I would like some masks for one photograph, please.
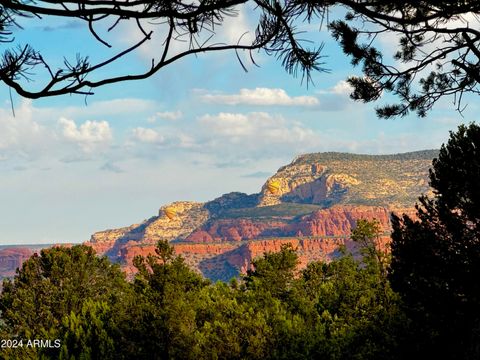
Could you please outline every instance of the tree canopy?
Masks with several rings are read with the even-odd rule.
[[[460,126],[457,132],[452,132],[449,141],[441,148],[438,158],[434,160],[430,175],[430,184],[434,191],[434,197],[422,196],[417,207],[417,219],[412,219],[405,215],[403,218],[393,216],[392,257],[390,278],[393,288],[402,295],[407,313],[415,324],[415,330],[412,334],[413,352],[430,357],[445,359],[472,359],[480,357],[480,316],[478,310],[480,306],[480,285],[478,281],[480,273],[480,192],[478,185],[480,178],[480,126],[473,124]]]
[[[127,282],[117,265],[110,264],[107,258],[96,258],[92,249],[85,246],[48,249],[28,260],[12,280],[6,280],[0,298],[0,334],[3,339],[23,340],[23,346],[1,348],[1,359],[301,359],[310,358],[335,359],[398,359],[396,340],[401,333],[403,317],[399,310],[397,296],[388,286],[379,286],[385,281],[374,256],[365,253],[364,263],[347,253],[329,263],[313,262],[304,270],[297,269],[298,257],[292,246],[283,246],[278,253],[267,253],[254,261],[255,268],[243,277],[228,284],[220,282],[213,284],[188,267],[183,259],[175,254],[171,245],[164,241],[158,243],[156,254],[145,257],[137,256],[134,261],[138,271],[133,281]],[[27,339],[57,340],[58,346],[38,347],[27,346]]]
[[[112,340],[117,334],[112,331],[113,311],[131,292],[123,273],[118,265],[111,264],[106,257],[97,257],[93,249],[82,244],[70,248],[58,247],[42,250],[40,255],[34,255],[24,263],[13,280],[4,280],[0,300],[1,321],[0,330],[4,338],[25,340],[24,347],[2,347],[2,358],[12,359],[25,358],[58,358],[62,359],[81,358],[115,358],[112,352]],[[26,339],[59,339],[60,347],[47,348],[27,347]],[[40,357],[38,353],[44,353],[45,357]]]
[[[398,102],[376,108],[380,117],[404,116],[413,110],[422,117],[443,97],[451,95],[458,111],[462,111],[464,93],[478,93],[480,58],[480,24],[478,20],[480,5],[477,1],[381,1],[357,0],[328,1],[288,0],[281,1],[257,0],[150,1],[111,1],[89,0],[47,1],[6,0],[0,6],[0,22],[1,40],[5,48],[0,63],[0,80],[24,97],[35,98],[68,94],[92,94],[95,88],[108,84],[124,81],[145,79],[182,58],[202,53],[223,51],[248,52],[254,62],[255,51],[263,51],[278,58],[289,74],[299,75],[309,83],[313,71],[329,71],[322,43],[312,45],[302,40],[302,33],[298,30],[300,23],[307,22],[326,26],[355,66],[361,66],[362,75],[347,79],[354,89],[350,97],[356,100],[368,102],[377,100],[385,93],[392,93]],[[112,47],[104,38],[106,33],[115,31],[121,22],[134,22],[141,37],[137,42],[94,64],[85,53],[74,61],[66,59],[63,67],[54,68],[41,53],[28,44],[9,44],[17,30],[15,21],[23,15],[40,21],[48,16],[79,19],[101,46]],[[245,6],[254,7],[259,16],[255,32],[248,40],[243,36],[230,43],[219,43],[217,33]],[[154,30],[163,36],[163,43],[157,57],[151,59],[150,66],[144,69],[123,69],[116,75],[108,75],[107,69],[128,54],[137,51],[151,41]],[[392,58],[386,57],[379,48],[382,35],[399,47]],[[187,47],[177,53],[174,49],[176,43],[188,43]],[[42,84],[42,77],[35,78],[43,69],[49,78]],[[36,79],[41,83],[33,87],[31,81]]]

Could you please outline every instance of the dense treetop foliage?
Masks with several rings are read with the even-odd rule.
[[[392,358],[397,339],[392,334],[401,334],[403,330],[399,317],[398,297],[381,278],[382,274],[373,257],[363,265],[349,253],[330,263],[311,263],[304,271],[298,271],[296,250],[286,244],[279,253],[268,253],[254,262],[254,268],[242,279],[234,279],[230,284],[220,283],[212,284],[188,268],[181,257],[175,256],[168,242],[159,242],[156,255],[135,258],[135,264],[139,271],[133,282],[128,283],[116,265],[111,265],[106,258],[96,258],[89,247],[81,246],[48,249],[27,261],[14,279],[5,281],[0,300],[2,315],[1,337],[15,339],[59,339],[62,346],[49,348],[20,348],[1,349],[4,358],[82,359],[288,359],[323,358],[331,359]]]
[[[430,175],[430,184],[434,190],[435,197],[429,198],[423,195],[417,208],[418,220],[413,220],[406,216],[402,218],[393,217],[391,280],[393,288],[403,294],[407,313],[415,323],[416,337],[423,340],[416,342],[422,346],[415,350],[437,358],[459,358],[472,359],[480,357],[480,284],[478,280],[480,273],[480,191],[478,184],[480,180],[480,126],[473,124],[460,126],[457,132],[452,132],[449,141],[441,148],[438,158],[434,160]]]

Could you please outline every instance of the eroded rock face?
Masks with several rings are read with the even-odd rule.
[[[316,163],[314,164],[290,165],[280,168],[275,175],[270,178],[263,186],[259,198],[259,202],[258,206],[269,206],[282,203],[282,197],[293,202],[300,202],[317,197],[326,197],[325,181],[322,182],[322,176],[327,170],[325,166]],[[279,189],[277,193],[273,194],[268,190],[267,185],[268,181],[276,181],[279,185]]]
[[[11,277],[15,275],[16,269],[21,267],[22,263],[30,257],[34,252],[34,250],[26,247],[10,247],[8,248],[0,249],[0,278]]]
[[[345,246],[348,251],[358,255],[359,251],[357,244],[346,238],[312,238],[306,239],[284,238],[275,239],[251,241],[237,245],[233,244],[216,244],[215,254],[212,249],[206,247],[213,245],[195,244],[195,250],[190,249],[181,253],[186,259],[189,264],[199,271],[205,276],[215,281],[219,280],[224,281],[228,281],[233,277],[246,273],[252,266],[252,261],[268,252],[277,252],[281,250],[282,245],[291,244],[297,252],[299,264],[298,268],[303,270],[311,261],[329,261],[340,255],[339,250],[340,246]],[[379,244],[384,249],[389,243],[390,237],[381,237]],[[206,257],[197,256],[201,253],[201,247],[205,247]],[[177,251],[181,245],[174,245]]]
[[[159,209],[159,216],[146,227],[143,238],[144,242],[155,244],[159,240],[169,240],[182,239],[189,235],[194,230],[203,224],[208,220],[209,216],[208,210],[204,208],[204,204],[195,202],[175,202],[167,206],[170,208],[175,210],[176,215],[170,220],[164,213],[165,206]]]
[[[384,230],[388,232],[389,226],[390,209],[382,207],[364,207],[342,206],[317,211],[297,219],[281,219],[268,221],[261,219],[220,219],[211,221],[202,226],[202,222],[206,222],[207,218],[203,217],[199,222],[190,221],[189,225],[179,231],[182,223],[181,221],[172,221],[162,217],[158,217],[143,224],[116,230],[110,230],[94,234],[90,243],[98,253],[104,254],[120,239],[123,245],[135,241],[145,244],[154,244],[161,239],[169,240],[178,239],[193,243],[233,242],[269,237],[318,236],[348,236],[355,225],[356,221],[360,219],[375,219],[379,220]],[[180,236],[188,234],[184,239]],[[139,230],[143,225],[143,231]],[[200,225],[195,229],[196,224]]]
[[[275,180],[280,189],[273,195],[267,188],[267,181],[258,194],[229,193],[207,203],[176,202],[161,208],[158,215],[133,226],[95,233],[87,244],[93,246],[98,253],[107,255],[111,260],[120,262],[130,276],[134,273],[133,258],[137,255],[147,255],[154,252],[155,244],[158,240],[170,240],[178,253],[185,257],[186,262],[209,278],[225,280],[249,269],[254,258],[268,251],[278,251],[282,244],[290,242],[297,248],[301,267],[314,260],[327,260],[335,255],[340,245],[353,246],[349,237],[358,219],[378,219],[385,234],[383,245],[388,243],[390,227],[390,212],[405,213],[411,217],[415,215],[414,205],[419,195],[430,192],[428,185],[428,170],[436,151],[424,151],[412,153],[376,156],[334,153],[306,154],[298,157],[290,164],[281,168],[269,180]],[[168,207],[172,216],[167,217],[165,211]]]
[[[268,237],[316,236],[327,237],[331,236],[340,237],[349,236],[356,223],[360,219],[377,219],[385,232],[390,231],[390,214],[392,210],[384,207],[352,206],[338,206],[327,209],[319,210],[298,219],[282,219],[266,221],[261,219],[225,219],[215,220],[210,222],[191,233],[185,240],[190,242],[201,243],[240,241],[250,240]],[[399,213],[412,213],[411,209],[394,209]]]
[[[289,243],[295,247],[299,256],[299,267],[303,268],[311,261],[328,261],[338,255],[338,249],[342,244],[352,251],[355,250],[355,244],[348,238],[358,219],[378,219],[385,234],[380,241],[384,246],[389,243],[390,219],[391,209],[380,207],[367,207],[341,206],[328,209],[320,210],[293,220],[280,220],[270,221],[246,219],[226,219],[216,220],[199,228],[191,234],[182,242],[173,242],[176,253],[184,257],[190,266],[213,280],[227,281],[232,277],[237,276],[251,268],[253,260],[267,252],[274,252],[279,251],[282,245]],[[121,262],[122,266],[130,278],[134,275],[133,258],[138,255],[146,256],[155,253],[155,244],[147,242],[129,241],[118,246],[116,259]],[[406,213],[410,215],[414,214],[414,209],[396,209],[397,214]]]
[[[338,203],[342,200],[342,196],[351,187],[359,185],[361,181],[351,175],[344,173],[329,173],[333,170],[327,166],[317,163],[312,164],[293,164],[280,168],[278,172],[265,183],[259,197],[259,206],[269,206],[279,204],[283,202],[292,202],[328,205]],[[274,194],[268,191],[267,185],[268,181],[276,181],[280,186],[278,192]]]
[[[339,153],[329,153],[307,154],[297,157],[292,163],[281,168],[264,185],[259,196],[259,206],[269,206],[287,202],[317,204],[327,207],[334,205],[357,205],[388,206],[399,205],[403,207],[411,207],[421,193],[429,193],[428,178],[428,171],[432,160],[436,155],[437,151],[421,151],[419,152],[390,155],[363,155]],[[267,183],[273,180],[280,185],[277,193],[273,194],[268,191]]]
[[[226,243],[222,244],[180,244],[178,243],[173,245],[176,254],[181,256],[185,259],[187,264],[193,269],[202,273],[201,264],[212,259],[221,258],[224,253],[231,252],[239,246],[238,244],[230,244]],[[155,245],[130,244],[130,246],[125,246],[122,250],[122,267],[129,278],[132,278],[136,272],[136,270],[133,265],[133,258],[138,255],[145,256],[155,253]],[[239,275],[239,270],[236,268],[232,268],[231,272],[232,276],[227,279],[228,281],[231,277]],[[225,268],[221,268],[220,272],[223,277],[218,279],[222,280],[228,276]]]
[[[106,254],[114,245],[116,241],[126,235],[131,233],[132,231],[140,226],[139,224],[135,224],[130,226],[117,229],[111,229],[94,233],[87,244],[93,247],[97,254],[102,255]]]
[[[93,247],[99,255],[107,255],[112,261],[120,261],[122,256],[122,249],[128,244],[136,243],[149,244],[155,244],[160,240],[169,240],[182,239],[187,236],[194,230],[205,223],[208,220],[209,214],[208,210],[204,208],[202,203],[190,202],[174,202],[174,203],[161,207],[159,211],[159,215],[146,220],[140,224],[136,224],[123,228],[103,231],[93,234],[90,240],[87,244]],[[165,211],[167,207],[173,210],[175,214],[171,219],[166,216]]]
[[[214,281],[218,280],[227,281],[240,274],[245,274],[252,266],[252,261],[267,252],[279,252],[283,244],[292,244],[299,256],[299,269],[305,268],[310,261],[328,261],[337,255],[338,247],[345,244],[350,251],[356,247],[352,242],[344,238],[312,239],[303,239],[305,240],[280,238],[276,239],[243,242],[235,244],[231,243],[211,244],[174,244],[175,252],[185,258],[188,265]],[[133,262],[134,257],[138,255],[146,256],[155,252],[155,245],[144,245],[132,244],[122,250],[124,262],[122,266],[127,275],[131,278],[135,273]]]
[[[288,222],[284,220],[272,221],[265,221],[250,219],[221,219],[213,221],[202,227],[196,230],[185,239],[185,241],[200,243],[238,241],[255,239],[256,238],[268,236],[281,236],[286,234],[285,230],[288,226]]]
[[[360,207],[348,206],[338,206],[327,209],[317,211],[309,215],[303,217],[301,221],[296,223],[292,223],[289,228],[289,233],[293,235],[302,236],[341,236],[349,236],[355,225],[358,220],[363,219],[371,220],[375,219],[379,221],[383,231],[390,231],[390,210],[383,207],[370,207],[364,206]]]

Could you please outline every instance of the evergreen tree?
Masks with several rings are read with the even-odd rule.
[[[189,359],[195,346],[194,335],[196,327],[195,316],[195,304],[201,290],[210,283],[201,276],[189,268],[182,257],[175,255],[173,247],[166,241],[158,241],[155,255],[137,256],[134,260],[134,264],[138,270],[133,285],[135,292],[135,297],[128,310],[130,315],[125,322],[120,325],[125,341],[123,352],[132,358],[142,358],[169,359],[174,358]]]
[[[115,325],[106,321],[112,317],[113,310],[129,292],[129,286],[119,266],[111,264],[106,257],[97,257],[93,249],[83,244],[71,247],[56,247],[42,250],[40,256],[34,255],[24,263],[13,280],[5,280],[0,298],[0,305],[2,320],[2,330],[9,338],[54,340],[59,339],[63,342],[64,348],[18,348],[10,354],[2,354],[9,359],[28,358],[30,351],[33,357],[57,359],[62,351],[64,358],[81,358],[80,353],[87,357],[82,358],[105,358],[94,354],[105,354],[107,350],[112,348],[112,335]],[[106,333],[108,327],[110,332]]]
[[[113,337],[115,334],[111,327],[114,323],[113,314],[108,305],[104,302],[97,302],[89,299],[83,303],[82,308],[80,313],[71,312],[70,314],[63,317],[62,325],[63,329],[63,336],[60,340],[61,346],[59,360],[80,359],[118,359],[122,355],[116,354],[115,341]]]
[[[438,158],[433,161],[433,166],[430,172],[430,184],[433,189],[433,197],[422,196],[417,207],[417,220],[404,215],[402,219],[393,215],[392,254],[391,272],[390,277],[393,288],[402,295],[406,309],[413,322],[415,331],[410,342],[414,345],[412,351],[429,358],[454,359],[480,359],[480,265],[480,128],[476,123],[468,126],[461,125],[457,132],[451,132],[449,141],[442,146]]]
[[[247,271],[247,275],[244,279],[247,287],[261,289],[268,292],[273,296],[285,300],[289,294],[294,276],[294,272],[298,264],[298,257],[292,245],[289,243],[281,246],[280,252],[268,252],[261,258],[256,259],[252,262],[253,268]]]

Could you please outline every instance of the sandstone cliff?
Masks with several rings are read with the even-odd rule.
[[[290,164],[281,168],[267,181],[258,194],[228,193],[207,203],[177,202],[161,207],[158,215],[140,223],[123,228],[103,231],[93,234],[88,244],[94,247],[99,254],[104,254],[114,261],[120,262],[130,276],[135,272],[132,263],[134,256],[152,254],[156,242],[161,239],[171,241],[177,253],[183,256],[189,264],[209,278],[225,280],[247,270],[254,258],[268,251],[277,251],[283,243],[290,242],[297,248],[302,266],[312,260],[327,260],[334,256],[340,245],[353,246],[349,236],[358,219],[379,219],[385,235],[382,241],[387,242],[390,229],[390,215],[392,211],[414,215],[413,207],[419,195],[429,192],[428,181],[428,170],[436,151],[422,151],[412,153],[378,156],[335,153],[306,154],[298,157]],[[279,184],[279,189],[274,195],[268,190],[267,183],[270,179]]]
[[[197,228],[207,221],[209,214],[208,210],[204,208],[203,203],[189,202],[175,202],[166,206],[162,206],[159,210],[159,214],[141,223],[118,229],[108,230],[98,232],[92,235],[90,241],[86,243],[90,245],[101,255],[106,255],[116,262],[121,259],[123,247],[134,242],[138,242],[144,244],[154,244],[159,240],[172,240],[184,238]],[[166,216],[165,211],[167,207],[175,211],[175,215],[171,220]]]
[[[294,202],[316,204],[327,206],[338,204],[391,206],[395,204],[405,207],[410,206],[415,202],[419,194],[428,192],[428,169],[437,152],[436,150],[390,155],[365,155],[334,153],[326,153],[308,154],[297,157],[292,163],[279,169],[277,173],[265,183],[259,196],[259,206],[267,206],[287,202]],[[275,195],[269,192],[266,185],[270,180],[274,180],[281,185],[279,190]]]

